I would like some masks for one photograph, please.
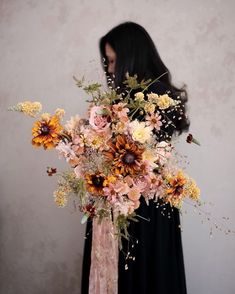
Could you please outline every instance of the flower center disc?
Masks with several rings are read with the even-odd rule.
[[[104,178],[103,177],[93,176],[92,177],[92,182],[94,186],[99,187],[103,187]]]
[[[122,161],[127,164],[131,164],[135,162],[136,156],[132,153],[126,153],[123,157]]]
[[[50,130],[48,126],[44,125],[43,125],[40,130],[42,135],[48,135],[50,132]]]

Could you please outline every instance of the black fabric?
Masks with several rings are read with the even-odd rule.
[[[141,203],[136,213],[141,217],[138,222],[131,222],[129,229],[131,237],[130,242],[123,240],[123,249],[119,255],[119,267],[118,294],[187,294],[181,235],[179,211],[175,208],[171,208],[169,204],[163,205],[159,202],[150,201],[148,206],[142,198]],[[88,294],[89,275],[92,232],[92,223],[90,220],[87,224],[83,263],[82,282],[82,294]],[[166,93],[167,89],[164,84],[157,82],[147,92],[154,92],[158,94],[162,94]],[[168,133],[171,137],[174,129],[168,129]],[[132,258],[125,259],[128,252]]]
[[[126,256],[121,251],[119,259],[119,277],[118,284],[119,294],[173,294],[187,294],[186,286],[182,247],[179,215],[179,211],[175,208],[172,209],[169,204],[161,206],[159,206],[151,200],[148,206],[143,199],[140,206],[137,211],[137,214],[149,220],[141,220],[137,223],[133,222],[130,226],[129,231],[134,238],[128,247],[127,241],[124,245],[124,251],[127,252],[129,247],[131,256],[136,260],[130,259],[126,260]],[[126,264],[129,269],[124,269]],[[132,249],[132,243],[134,246]]]

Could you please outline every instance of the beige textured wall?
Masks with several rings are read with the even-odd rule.
[[[56,180],[48,178],[45,172],[47,165],[55,165],[61,168],[66,166],[62,161],[58,162],[55,152],[31,149],[30,138],[31,120],[21,115],[7,112],[6,107],[24,99],[39,99],[49,112],[60,106],[67,110],[67,118],[76,113],[83,114],[86,108],[85,95],[76,88],[71,76],[85,73],[88,79],[102,79],[99,61],[98,39],[112,27],[122,21],[131,20],[142,24],[152,36],[164,61],[170,69],[177,85],[187,83],[190,97],[189,107],[191,122],[191,131],[199,137],[202,144],[201,148],[180,143],[178,148],[187,155],[191,163],[188,169],[201,186],[203,198],[215,204],[209,208],[215,216],[230,216],[229,226],[235,228],[234,148],[235,72],[235,45],[234,22],[235,2],[231,0],[177,0],[135,1],[113,0],[106,1],[58,0],[0,0],[0,135],[0,198],[0,294],[79,294],[84,228],[80,223],[80,213],[73,213],[71,209],[59,209],[54,206],[52,195]],[[232,294],[235,290],[234,274],[235,270],[235,238],[216,231],[213,238],[209,238],[210,224],[200,224],[200,217],[186,206],[188,213],[182,216],[184,253],[188,288],[188,294]]]

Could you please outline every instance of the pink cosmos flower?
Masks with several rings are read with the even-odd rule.
[[[107,107],[97,106],[93,106],[90,110],[90,115],[89,122],[93,129],[99,132],[107,131],[110,125],[110,123],[111,119],[109,114],[109,110]]]
[[[150,187],[151,189],[156,191],[162,184],[162,180],[161,177],[157,176],[156,175],[152,173],[150,176]]]
[[[157,113],[152,113],[151,115],[147,115],[146,118],[146,125],[152,128],[153,129],[155,128],[156,130],[160,130],[160,128],[162,125],[161,119],[161,115],[160,115]]]
[[[129,111],[130,110],[126,107],[126,103],[121,103],[121,102],[117,104],[112,106],[112,109],[115,115],[122,121],[127,122],[129,120],[127,114]]]

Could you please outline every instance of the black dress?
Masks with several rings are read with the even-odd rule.
[[[162,203],[150,201],[148,206],[143,199],[136,213],[142,217],[138,222],[131,222],[129,228],[129,232],[132,237],[129,243],[123,240],[123,249],[119,254],[119,261],[118,294],[187,294],[181,235],[179,211],[168,204],[162,205]],[[84,250],[82,278],[82,294],[88,294],[89,284],[89,277],[92,233],[92,221],[87,222],[86,236]],[[162,83],[158,82],[149,88],[148,92],[154,92],[158,94],[162,94],[166,93],[167,89]],[[128,251],[130,256],[135,258],[126,259]],[[169,132],[171,136],[172,131],[169,128]]]

